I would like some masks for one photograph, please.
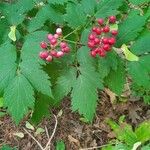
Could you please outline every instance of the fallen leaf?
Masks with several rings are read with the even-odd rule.
[[[25,125],[27,129],[34,130],[34,127],[27,121],[26,120],[26,125]]]
[[[68,135],[68,141],[69,139],[70,143],[74,143],[78,145],[79,146],[80,146],[80,142],[76,139],[70,135]]]
[[[23,138],[24,137],[24,133],[22,132],[15,132],[17,133],[13,133],[13,135],[19,137],[19,138]]]
[[[116,94],[111,91],[110,89],[106,88],[105,87],[105,91],[106,93],[109,97],[112,104],[115,102],[116,98]]]

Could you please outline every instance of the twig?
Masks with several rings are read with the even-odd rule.
[[[43,149],[46,150],[47,150],[51,143],[51,141],[53,138],[57,128],[58,120],[57,122],[57,118],[54,114],[55,122],[55,126],[52,134],[47,143],[45,148]]]
[[[41,150],[45,150],[44,149],[40,143],[38,142],[34,136],[31,135],[33,134],[31,134],[24,128],[23,128],[26,133],[37,143]]]
[[[46,126],[45,124],[45,129],[48,140],[50,138],[47,127]]]

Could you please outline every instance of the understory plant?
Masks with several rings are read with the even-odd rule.
[[[139,89],[145,89],[141,93],[142,97],[146,96],[150,90],[150,53],[150,33],[149,31],[150,27],[149,23],[150,13],[149,0],[59,0],[15,0],[12,2],[1,2],[0,5],[0,94],[3,104],[1,107],[6,108],[7,112],[11,115],[14,121],[18,124],[25,116],[30,115],[33,122],[38,123],[42,117],[49,116],[49,109],[59,105],[65,96],[69,96],[71,100],[71,109],[77,112],[90,122],[92,122],[96,110],[97,102],[99,98],[97,93],[107,87],[119,96],[123,92],[125,83],[130,82],[131,86],[131,90],[136,91]],[[148,103],[150,102],[147,98],[144,102]]]

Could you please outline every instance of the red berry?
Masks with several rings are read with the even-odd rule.
[[[106,56],[106,52],[102,49],[101,49],[98,54],[99,54],[100,57],[105,57]]]
[[[118,31],[116,30],[112,30],[111,33],[112,35],[116,36],[118,33]]]
[[[54,38],[57,38],[55,39],[59,38],[59,35],[58,34],[54,34]]]
[[[56,57],[57,53],[57,51],[53,50],[51,50],[50,53],[50,55]]]
[[[51,62],[53,58],[50,54],[46,59],[46,61]]]
[[[70,48],[68,46],[64,48],[63,47],[62,52],[69,53],[70,52]]]
[[[67,47],[67,43],[65,42],[61,42],[60,45],[61,48],[63,48]]]
[[[103,25],[104,21],[102,18],[99,18],[97,21],[99,25]]]
[[[58,53],[57,51],[57,56],[58,58],[63,56],[64,54],[64,52],[60,51]]]
[[[90,35],[89,33],[88,39],[90,40],[94,40],[96,36],[95,34],[91,33]]]
[[[57,43],[57,39],[53,37],[50,41],[51,45],[55,45]]]
[[[105,44],[104,46],[103,44],[103,48],[105,51],[109,51],[110,49],[111,48],[109,44]]]
[[[48,34],[47,37],[47,38],[50,42],[54,37],[52,34]]]
[[[102,40],[103,45],[104,44],[108,44],[109,42],[108,41],[109,39],[104,37]]]
[[[96,32],[96,28],[98,27],[93,27],[92,30],[94,32]]]
[[[41,48],[46,49],[47,47],[47,43],[45,42],[41,42],[40,45]]]
[[[110,31],[110,30],[109,26],[105,26],[103,29],[103,32],[106,33]]]
[[[91,48],[93,48],[95,46],[95,42],[93,41],[89,41],[88,43],[88,47]]]
[[[101,33],[101,29],[98,27],[97,26],[95,33],[98,35],[102,34]]]
[[[48,51],[42,51],[41,53],[40,51],[39,57],[42,59],[46,59],[47,58],[49,54],[48,55]]]
[[[95,38],[94,41],[95,44],[99,44],[100,43],[100,39],[99,38]]]
[[[115,23],[116,21],[116,16],[110,16],[109,19],[109,23]]]
[[[96,53],[97,54],[93,49],[91,52],[90,50],[90,54],[92,57],[96,57]]]
[[[111,37],[108,41],[110,45],[114,45],[116,43],[116,39],[112,37],[112,39]]]

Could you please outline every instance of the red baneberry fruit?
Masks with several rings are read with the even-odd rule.
[[[115,23],[116,21],[116,16],[110,16],[109,19],[109,23]]]
[[[41,48],[46,49],[47,47],[47,43],[45,42],[41,42],[40,45]]]

